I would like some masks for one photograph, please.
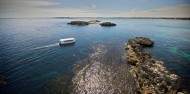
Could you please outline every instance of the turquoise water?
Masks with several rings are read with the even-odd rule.
[[[63,76],[67,76],[71,81],[73,77],[77,77],[73,71],[73,69],[78,62],[86,62],[80,67],[87,65],[86,59],[92,62],[95,61],[88,59],[96,59],[95,62],[100,62],[94,65],[102,66],[101,64],[109,65],[109,63],[126,63],[122,58],[124,53],[124,46],[128,39],[133,38],[139,36],[143,36],[148,37],[155,41],[155,44],[153,48],[148,49],[152,54],[156,58],[165,62],[165,64],[170,71],[177,74],[181,76],[184,87],[189,88],[190,84],[190,21],[178,20],[170,20],[148,19],[97,19],[103,21],[110,21],[115,23],[118,25],[115,27],[102,27],[96,24],[85,26],[74,26],[68,25],[65,23],[75,20],[92,20],[90,19],[0,19],[0,75],[4,77],[7,83],[6,85],[0,88],[1,94],[5,93],[14,94],[34,94],[40,91],[49,81],[57,78]],[[59,39],[68,37],[73,37],[76,39],[76,43],[73,45],[63,47],[58,45]],[[97,56],[93,57],[97,50],[98,49],[104,49],[102,50],[110,53],[108,54],[100,55],[101,59]],[[98,67],[99,71],[103,68]]]

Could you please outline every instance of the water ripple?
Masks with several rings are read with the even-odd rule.
[[[59,43],[56,43],[48,45],[37,47],[31,49],[34,50],[46,48],[57,46],[59,45]]]

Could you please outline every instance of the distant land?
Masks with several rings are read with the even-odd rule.
[[[174,20],[172,19],[179,20],[190,20],[190,17],[53,17],[51,18],[64,19],[73,19],[77,18],[75,19],[82,18],[108,18],[119,19],[117,18],[122,19],[169,19],[167,20],[171,19]]]
[[[37,19],[35,18],[40,19],[48,19],[46,18],[52,19],[50,18],[59,19],[77,19],[90,18],[94,19],[105,18],[120,19],[159,19],[174,20],[190,20],[190,17],[34,17],[32,18],[26,17],[22,18],[0,18],[1,19]]]

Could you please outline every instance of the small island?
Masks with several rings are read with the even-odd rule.
[[[104,22],[100,23],[102,22],[98,20],[92,20],[88,21],[72,21],[66,24],[72,25],[85,26],[91,24],[98,24],[102,26],[107,26],[108,27],[112,26],[116,26],[116,24],[111,22]]]
[[[84,26],[89,25],[89,23],[84,21],[72,21],[69,23],[66,24],[73,25]]]
[[[116,24],[114,23],[108,22],[104,22],[99,25],[104,26],[116,26]]]
[[[97,20],[89,20],[91,21],[86,22],[88,21],[72,21],[66,24],[72,25],[85,26],[91,24],[100,24],[101,21]]]

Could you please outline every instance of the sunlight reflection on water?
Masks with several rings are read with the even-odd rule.
[[[105,46],[103,45],[99,45],[101,46],[93,47],[95,48],[95,52],[89,55],[89,57],[83,60],[79,61],[78,65],[74,66],[77,67],[82,66],[79,64],[85,64],[85,66],[75,71],[75,75],[72,81],[73,81],[73,84],[74,88],[73,92],[79,94],[100,94],[98,93],[105,94],[126,93],[135,94],[136,87],[136,83],[132,76],[129,72],[128,70],[128,66],[125,64],[118,65],[113,63],[112,59],[106,59],[106,56],[109,55],[109,54]],[[115,56],[118,54],[115,54],[110,56],[113,58],[117,58]],[[120,59],[116,59],[114,60],[118,60]]]

